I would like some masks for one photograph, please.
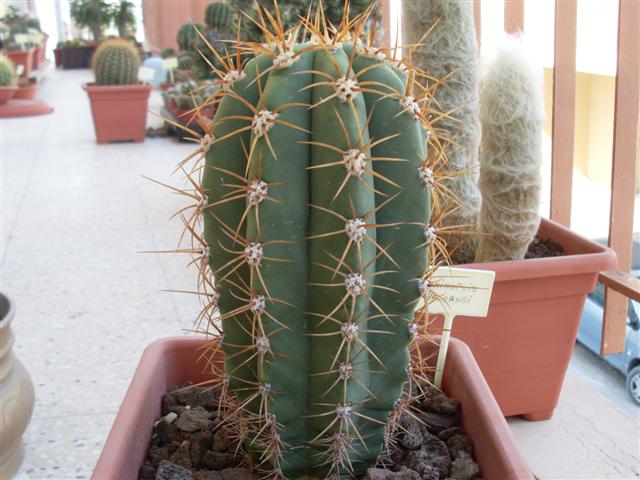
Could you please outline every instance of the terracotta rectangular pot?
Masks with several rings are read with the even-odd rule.
[[[89,95],[97,140],[98,143],[102,144],[114,141],[126,141],[143,142],[146,135],[146,126],[149,94],[154,86],[147,83],[128,85],[100,86],[93,84],[84,84],[83,88]]]
[[[200,352],[206,341],[202,338],[177,337],[156,341],[145,350],[93,473],[93,480],[122,480],[137,479],[139,470],[144,462],[154,423],[160,416],[162,395],[173,385],[180,385],[187,381],[200,382],[213,378],[204,373],[206,366]],[[443,380],[443,390],[461,403],[462,423],[466,432],[473,441],[476,460],[480,466],[482,477],[488,480],[529,480],[534,478],[468,347],[456,339],[451,339]],[[424,355],[434,357],[436,346],[424,342],[422,349]]]
[[[544,239],[550,239],[564,248],[566,256],[465,265],[470,268],[496,271],[496,278],[487,318],[455,317],[452,334],[466,343],[471,349],[482,372],[505,416],[522,415],[529,420],[543,420],[551,417],[558,401],[565,374],[571,357],[582,312],[587,294],[594,290],[599,271],[616,269],[617,257],[611,249],[580,236],[556,222],[543,219],[538,234]],[[434,321],[435,331],[442,326],[441,318]]]
[[[27,85],[19,87],[16,91],[14,98],[17,99],[23,99],[30,100],[34,98],[38,90],[38,83],[31,83]]]
[[[19,65],[23,65],[23,71],[20,77],[23,78],[27,78],[30,76],[33,66],[34,48],[31,48],[24,51],[5,51],[6,56],[10,58],[13,63],[16,67]]]

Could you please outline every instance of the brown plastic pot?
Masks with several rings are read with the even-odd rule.
[[[0,86],[0,105],[3,105],[13,98],[17,90],[17,86]]]
[[[582,312],[587,294],[594,290],[599,271],[616,269],[617,259],[613,250],[580,236],[555,222],[543,218],[538,234],[544,239],[550,239],[564,248],[566,256],[464,265],[460,267],[496,271],[495,282],[487,318],[455,317],[452,334],[466,343],[471,349],[482,372],[505,416],[522,415],[525,419],[533,421],[548,419],[553,415],[572,353]],[[433,323],[435,331],[442,326],[441,318]]]
[[[5,51],[6,56],[10,58],[12,62],[16,67],[19,65],[23,65],[23,71],[19,77],[26,78],[30,76],[33,66],[34,48],[32,48],[22,51]]]
[[[146,135],[146,126],[149,95],[153,87],[147,83],[138,83],[140,84],[106,86],[91,84],[84,84],[83,88],[89,95],[97,140],[99,144],[115,141],[126,141],[143,142]]]
[[[37,92],[38,88],[38,83],[32,83],[25,86],[20,86],[16,91],[13,98],[16,99],[25,99],[29,100],[34,98]]]
[[[206,362],[201,349],[207,341],[201,338],[178,337],[160,340],[152,344],[145,350],[93,473],[93,480],[122,480],[137,479],[148,448],[154,423],[160,416],[162,395],[173,385],[180,385],[187,381],[197,383],[212,379],[210,375],[205,374]],[[451,339],[443,380],[443,390],[461,403],[462,423],[474,446],[475,455],[483,476],[486,480],[526,480],[534,478],[468,347],[456,339]],[[423,355],[432,357],[437,347],[429,343],[424,343],[422,349]]]

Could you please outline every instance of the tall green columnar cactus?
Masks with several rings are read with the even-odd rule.
[[[179,29],[176,37],[176,41],[181,51],[191,51],[199,37],[196,29],[202,32],[204,29],[204,25],[198,23],[194,24],[194,23],[189,22],[182,25]]]
[[[477,118],[478,89],[477,56],[478,50],[473,17],[473,2],[464,0],[402,0],[405,44],[420,44],[413,50],[412,59],[415,66],[436,79],[446,81],[436,86],[434,97],[437,106],[445,114],[432,120],[440,144],[437,149],[443,149],[447,159],[441,166],[442,183],[457,201],[447,203],[448,210],[441,223],[441,232],[446,240],[453,264],[473,261],[477,244],[476,234],[481,198],[477,183],[477,164],[480,130]],[[433,30],[424,35],[432,26]]]
[[[433,130],[427,119],[433,114],[431,90],[418,82],[424,76],[405,61],[390,60],[389,51],[374,47],[375,28],[366,41],[361,34],[371,12],[331,29],[320,10],[313,21],[308,19],[285,35],[278,15],[263,14],[264,42],[232,45],[235,57],[224,59],[224,70],[214,72],[220,88],[204,105],[217,104],[217,112],[197,151],[180,164],[195,188],[186,194],[197,200],[184,220],[198,256],[200,295],[209,300],[202,316],[217,312],[210,328],[222,330],[214,345],[223,352],[223,397],[229,415],[259,471],[274,478],[334,478],[364,473],[390,443],[399,415],[411,402],[407,381],[424,379],[425,366],[419,356],[411,356],[427,326],[413,319],[418,300],[430,301],[428,259],[433,257],[438,241],[430,217],[431,200],[439,197],[432,155],[427,159]],[[204,158],[204,165],[186,166],[189,161]]]
[[[0,55],[0,86],[5,87],[13,86],[17,83],[17,78],[14,66],[12,62],[8,57],[4,55]]]
[[[504,46],[487,65],[482,80],[480,98],[480,118],[482,126],[482,140],[480,152],[480,187],[483,199],[480,220],[481,233],[476,258],[477,262],[523,259],[529,245],[536,233],[540,222],[539,205],[542,180],[540,169],[542,162],[542,133],[544,118],[544,105],[541,73],[530,64],[527,55],[519,41],[514,39]]]
[[[386,51],[373,48],[374,31],[366,43],[359,35],[368,19],[366,14],[351,24],[344,22],[334,31],[326,26],[321,12],[313,22],[307,21],[287,36],[280,25],[269,32],[264,23],[265,43],[244,45],[236,53],[253,50],[251,61],[231,60],[216,75],[221,88],[210,101],[219,105],[211,127],[198,151],[207,154],[204,166],[191,171],[202,172],[202,183],[194,189],[199,199],[193,217],[184,220],[202,247],[200,282],[211,301],[204,311],[219,310],[223,334],[218,344],[224,353],[224,388],[235,408],[227,420],[235,422],[260,470],[277,478],[333,478],[337,475],[359,474],[376,462],[393,429],[389,422],[409,401],[402,391],[411,377],[424,373],[424,366],[409,354],[421,328],[413,322],[416,302],[429,295],[428,257],[435,239],[429,220],[433,175],[427,158],[429,89],[417,83],[420,76],[410,67],[389,59]],[[200,219],[204,221],[204,236],[197,233]]]
[[[125,85],[139,83],[138,74],[140,63],[138,52],[130,41],[119,39],[104,41],[96,51],[93,58],[93,68],[97,85]]]
[[[232,9],[228,4],[221,2],[216,2],[209,5],[208,6],[205,11],[205,22],[208,28],[217,31],[227,31],[231,29],[232,15]]]

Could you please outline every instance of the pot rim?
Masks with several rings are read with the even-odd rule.
[[[142,81],[134,84],[120,85],[98,85],[94,82],[83,83],[82,86],[83,89],[88,92],[105,92],[142,91],[149,91],[153,89],[153,85],[147,82]]]
[[[182,377],[181,372],[187,370],[191,373],[190,379],[196,383],[211,377],[196,367],[197,362],[187,367],[181,353],[186,350],[195,351],[195,358],[200,358],[201,347],[213,338],[210,337],[183,336],[163,338],[153,342],[146,347],[117,414],[92,475],[93,480],[115,480],[132,477],[131,472],[142,464],[151,434],[151,427],[160,409],[160,396],[166,392],[166,387]],[[533,475],[497,403],[468,346],[460,340],[451,337],[443,381],[443,390],[464,404],[460,415],[466,432],[477,443],[489,446],[482,451],[478,450],[475,457],[486,479],[533,480]],[[423,348],[430,348],[430,342],[423,342]],[[432,340],[437,341],[439,337],[434,336]]]
[[[488,270],[496,271],[496,281],[506,281],[557,276],[583,274],[587,273],[592,274],[617,268],[617,255],[611,248],[584,237],[551,219],[542,218],[538,232],[541,237],[550,239],[563,247],[567,253],[562,256],[477,263],[454,265],[455,267]]]

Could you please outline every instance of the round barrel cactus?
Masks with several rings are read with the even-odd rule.
[[[114,39],[103,42],[97,49],[93,57],[93,68],[97,85],[125,85],[138,83],[138,73],[140,65],[140,61],[138,53],[135,47],[131,42],[121,39]]]
[[[8,57],[4,55],[0,55],[0,86],[5,87],[14,86],[17,81],[17,77],[14,66],[12,62]]]
[[[413,315],[419,299],[429,300],[429,261],[438,242],[429,218],[435,190],[431,133],[431,91],[419,81],[427,77],[406,62],[393,60],[390,51],[373,47],[374,30],[366,41],[361,34],[369,18],[366,14],[333,30],[325,24],[321,10],[314,21],[306,20],[286,36],[276,14],[269,30],[263,22],[266,43],[241,45],[244,51],[255,48],[246,62],[238,58],[224,61],[224,69],[215,72],[220,89],[205,104],[217,103],[217,112],[194,157],[205,156],[192,197],[198,197],[191,217],[184,219],[199,255],[201,296],[209,300],[201,315],[220,314],[210,325],[223,333],[214,345],[223,351],[223,396],[235,426],[258,470],[275,478],[332,478],[361,473],[374,464],[391,440],[400,413],[410,404],[407,383],[425,376],[425,365],[412,352],[425,328]]]
[[[176,39],[178,46],[181,51],[191,51],[193,48],[195,43],[199,37],[196,29],[202,32],[204,29],[204,25],[197,23],[193,23],[189,22],[184,24],[179,28]]]
[[[208,6],[205,11],[205,22],[208,28],[218,31],[225,31],[230,29],[232,18],[232,11],[228,4],[221,2],[216,2],[209,5]]]

